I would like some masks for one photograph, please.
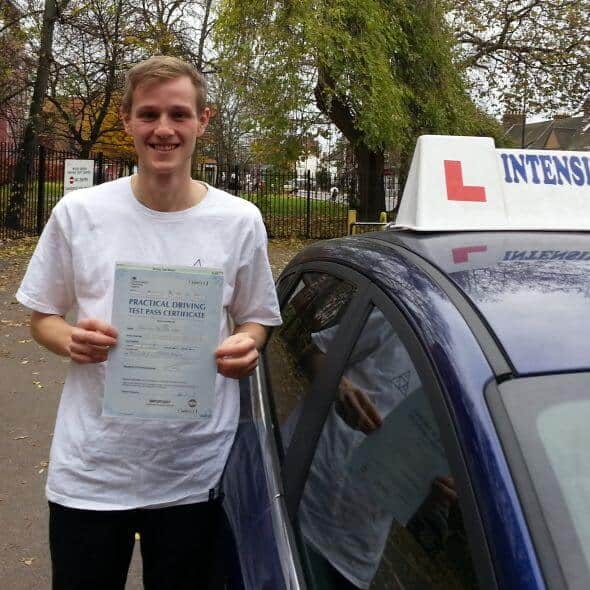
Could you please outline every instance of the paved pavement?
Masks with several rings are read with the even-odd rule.
[[[42,590],[50,588],[50,564],[47,540],[47,523],[48,513],[44,490],[53,426],[61,389],[69,362],[44,350],[30,338],[28,330],[28,311],[15,302],[13,295],[20,282],[34,244],[34,240],[24,240],[0,247],[0,531],[0,585],[3,590]],[[294,253],[302,247],[302,241],[272,241],[269,247],[269,255],[275,276]],[[141,568],[136,548],[126,590],[141,590]]]

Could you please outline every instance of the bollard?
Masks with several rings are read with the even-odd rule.
[[[357,221],[357,211],[353,209],[349,209],[348,212],[348,231],[349,235],[353,234],[354,223],[355,225]]]

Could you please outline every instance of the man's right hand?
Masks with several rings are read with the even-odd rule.
[[[31,334],[37,342],[58,355],[69,357],[75,362],[83,364],[104,362],[107,358],[108,350],[117,344],[117,332],[113,326],[101,320],[93,318],[88,318],[81,320],[74,326],[68,323],[63,316],[33,311],[31,317]]]
[[[106,362],[109,349],[115,346],[117,342],[117,332],[115,328],[106,322],[93,318],[86,318],[81,320],[73,327],[70,342],[68,348],[69,356],[73,361],[82,364]]]
[[[339,398],[336,403],[336,411],[345,422],[352,428],[368,434],[378,429],[382,424],[382,419],[376,406],[365,392],[357,388],[348,378],[342,377],[339,387]]]

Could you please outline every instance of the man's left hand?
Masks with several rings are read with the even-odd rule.
[[[257,366],[259,353],[258,352],[255,339],[247,333],[242,332],[234,334],[223,341],[215,352],[218,372],[224,376],[229,378],[240,379],[249,376]]]

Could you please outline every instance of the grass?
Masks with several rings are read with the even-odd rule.
[[[45,198],[54,205],[63,195],[63,181],[45,181],[44,184]],[[38,181],[35,180],[28,183],[25,191],[25,195],[27,203],[36,206],[38,187]],[[12,187],[11,183],[0,185],[0,202],[6,207],[10,197]]]
[[[308,203],[306,198],[285,194],[259,193],[241,193],[241,197],[252,202],[260,208],[264,215],[293,217],[304,216],[307,214]],[[315,216],[346,219],[348,208],[345,204],[333,202],[329,199],[321,200],[311,198],[309,204],[312,217]]]
[[[269,238],[293,237],[317,239],[340,237],[347,234],[347,205],[332,201],[328,198],[320,200],[311,198],[309,202],[310,213],[309,220],[307,214],[308,202],[306,198],[288,194],[266,193],[249,193],[243,192],[240,196],[256,205],[261,211]]]

